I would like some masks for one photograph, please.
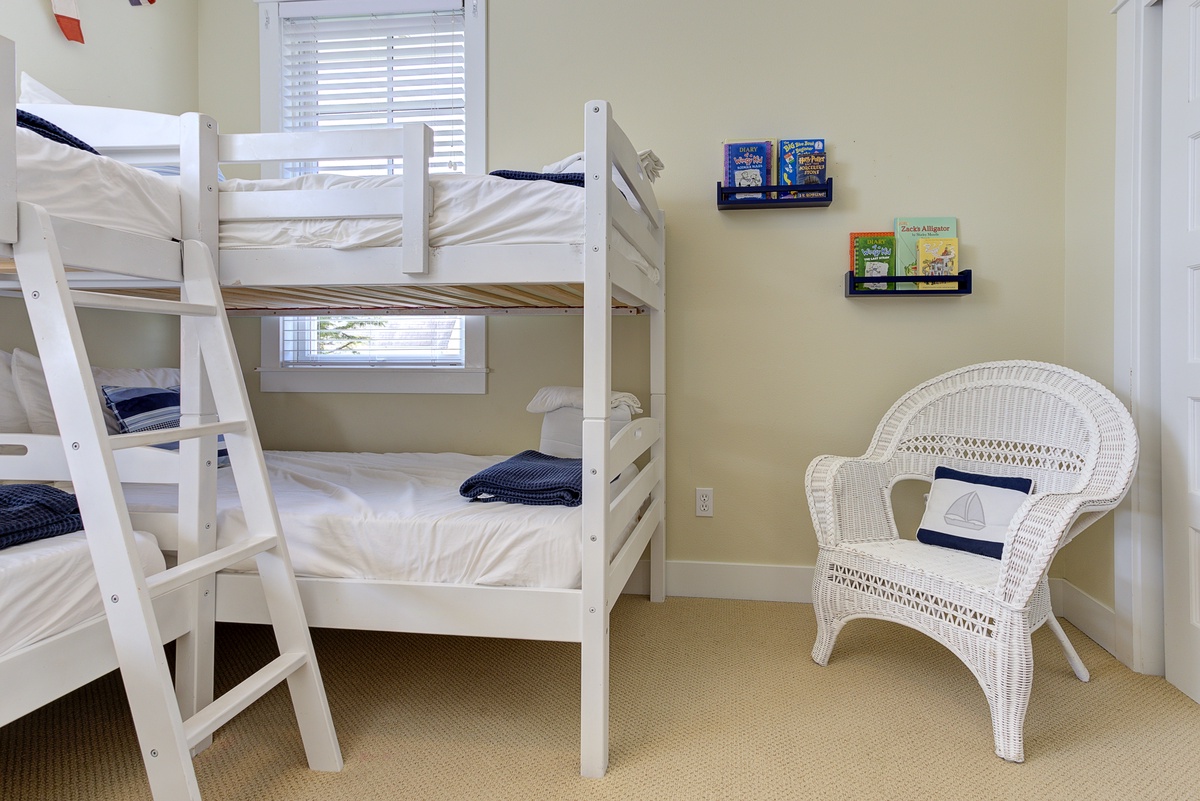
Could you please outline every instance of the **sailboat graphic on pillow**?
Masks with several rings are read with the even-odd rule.
[[[983,506],[976,492],[972,491],[957,499],[948,509],[944,516],[944,520],[948,525],[977,531],[983,529],[986,525]]]

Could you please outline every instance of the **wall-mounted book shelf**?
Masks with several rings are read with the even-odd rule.
[[[956,275],[946,276],[932,276],[920,277],[922,282],[945,284],[945,288],[930,288],[916,287],[912,289],[862,289],[861,284],[874,283],[912,283],[911,279],[898,282],[893,276],[881,281],[882,277],[858,277],[847,270],[845,281],[845,297],[895,297],[899,296],[912,297],[962,296],[972,294],[972,279],[971,270],[964,270]]]
[[[751,188],[745,187],[728,187],[717,182],[717,208],[721,210],[783,208],[826,207],[833,202],[833,178],[829,177],[824,184],[792,185],[771,185]],[[776,194],[776,197],[747,198],[735,198],[737,194]]]

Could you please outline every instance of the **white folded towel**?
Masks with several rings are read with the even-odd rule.
[[[527,411],[533,413],[545,413],[565,407],[583,408],[583,389],[579,387],[552,386],[540,388],[527,407]],[[639,399],[633,393],[612,391],[610,405],[614,409],[624,407],[632,414],[642,413]]]

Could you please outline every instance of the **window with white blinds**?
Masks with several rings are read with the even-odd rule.
[[[280,115],[282,130],[348,130],[386,127],[418,122],[430,125],[435,141],[430,169],[436,172],[462,172],[465,161],[466,124],[465,31],[464,10],[460,1],[456,8],[405,13],[333,16],[282,17],[280,21],[282,84]],[[349,164],[322,164],[321,169],[343,172],[357,169]]]
[[[262,69],[263,130],[305,131],[380,128],[421,121],[432,129],[434,141],[430,172],[464,172],[469,163],[482,172],[486,7],[481,0],[288,0],[262,3],[260,38],[263,64],[278,63],[278,71]],[[263,323],[262,391],[485,392],[485,319],[451,315],[389,316],[352,315],[266,318]],[[316,171],[349,174],[389,174],[403,171],[402,162],[385,160],[331,161],[282,165],[284,176]]]
[[[411,366],[464,366],[466,359],[464,316],[377,316],[355,315],[351,316],[311,316],[282,318],[282,362],[286,365],[307,366],[382,365],[397,364]]]

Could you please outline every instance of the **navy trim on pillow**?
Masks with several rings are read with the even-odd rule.
[[[46,120],[21,109],[17,109],[17,126],[30,130],[50,140],[86,151],[95,155],[101,155],[96,149],[61,128]]]
[[[524,180],[529,181],[542,180],[582,187],[584,186],[584,173],[541,173],[525,171],[507,170],[494,170],[489,175],[514,180]]]
[[[998,559],[1002,557],[1004,544],[999,542],[992,542],[959,537],[932,530],[920,528],[917,537],[918,541],[925,544],[949,548]]]
[[[963,482],[1014,490],[1028,494],[1032,491],[1032,480],[1028,478],[984,475],[964,472],[938,465],[935,469],[935,479],[942,478],[956,480]]]

